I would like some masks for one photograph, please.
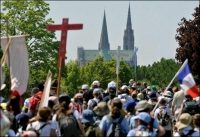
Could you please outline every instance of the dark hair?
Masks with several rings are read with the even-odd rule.
[[[42,107],[38,112],[39,116],[39,121],[43,121],[44,122],[48,121],[49,117],[50,115],[51,117],[51,112],[50,108],[46,107]]]
[[[111,106],[113,107],[117,107],[118,109],[122,109],[122,103],[120,99],[116,98],[112,101]]]
[[[193,117],[193,125],[195,126],[200,127],[200,114],[195,114]]]

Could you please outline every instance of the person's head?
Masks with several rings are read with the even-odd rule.
[[[128,94],[129,92],[128,86],[124,85],[120,88],[121,94],[125,93]]]
[[[145,100],[141,100],[143,101],[139,101],[135,107],[136,111],[139,112],[148,112],[149,113],[150,112],[152,108],[151,104],[150,104]]]
[[[188,94],[186,96],[185,94],[185,99],[186,101],[190,101],[193,100],[192,96]]]
[[[31,93],[32,96],[39,92],[41,90],[37,87],[33,87],[35,88],[32,88]]]
[[[167,102],[165,98],[161,98],[160,103],[159,101],[159,106],[165,106]]]
[[[116,83],[114,81],[110,81],[112,82],[108,83],[107,89],[110,97],[112,100],[116,95]]]
[[[66,110],[70,109],[69,108],[69,105],[71,101],[71,98],[67,95],[65,94],[61,94],[59,97],[59,103],[62,108]]]
[[[125,108],[127,112],[133,113],[135,110],[136,102],[134,101],[130,101],[129,103],[128,101],[126,105],[125,103]]]
[[[87,84],[83,84],[81,88],[82,92],[84,93],[88,91],[89,90],[89,86]]]
[[[101,87],[100,86],[100,82],[98,80],[94,80],[96,81],[93,81],[92,85],[91,85],[93,89]]]
[[[40,81],[37,87],[38,87],[41,92],[42,90],[43,92],[44,88],[45,81]]]
[[[136,126],[137,126],[141,125],[146,126],[150,123],[151,119],[151,117],[148,113],[144,112],[142,112],[140,113],[134,117],[134,118],[136,122]]]
[[[75,94],[74,98],[74,102],[81,104],[83,103],[83,94],[82,93],[79,93]]]
[[[195,114],[193,117],[193,124],[194,128],[200,128],[200,114]]]
[[[47,107],[43,107],[39,109],[38,113],[38,117],[39,121],[47,122],[50,118],[51,114],[51,112],[50,108]]]
[[[102,90],[99,88],[95,88],[93,91],[93,95],[95,98],[99,98],[101,94]]]
[[[84,124],[93,124],[95,122],[94,119],[94,114],[92,110],[88,109],[86,109],[85,111],[84,109],[82,116],[83,116],[81,122]]]
[[[119,118],[121,116],[122,104],[121,100],[118,98],[114,98],[111,103],[111,116],[114,118]]]
[[[178,130],[179,131],[182,129],[187,127],[191,125],[192,120],[192,116],[188,113],[182,113],[179,119],[179,122],[178,120],[175,126]]]
[[[132,86],[134,82],[134,79],[130,79],[129,81],[129,85]]]
[[[96,115],[100,117],[104,117],[103,116],[108,114],[109,113],[109,109],[107,103],[105,102],[100,102],[96,105],[98,106],[95,106],[93,110]]]

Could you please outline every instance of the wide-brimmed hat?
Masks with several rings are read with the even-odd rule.
[[[97,116],[103,116],[109,113],[109,109],[107,103],[105,102],[99,102],[95,108],[93,110]]]
[[[94,123],[94,114],[92,110],[88,109],[87,109],[83,111],[81,123],[82,122],[83,124],[88,123]]]
[[[147,113],[146,112],[142,112],[140,113],[133,118],[135,119],[139,119],[143,121],[148,124],[151,120],[151,116]]]
[[[152,108],[151,104],[149,104],[146,100],[143,100],[139,101],[135,107],[136,110],[138,111],[142,111],[149,108],[150,110]]]
[[[181,115],[178,122],[176,123],[175,128],[176,126],[178,130],[188,127],[191,123],[192,121],[192,116],[188,113],[185,113],[181,114]]]

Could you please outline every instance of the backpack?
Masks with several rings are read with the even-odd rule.
[[[187,101],[184,103],[183,112],[186,113],[190,113],[188,114],[193,115],[197,113],[198,113],[199,109],[197,102],[194,100],[190,100],[192,101]]]
[[[185,135],[181,129],[179,132],[180,137],[192,137],[192,135],[195,131],[192,129],[190,130],[188,130],[190,131],[186,134]]]
[[[119,118],[118,122],[114,122],[110,116],[110,118],[112,123],[111,124],[107,132],[106,137],[126,137],[126,133],[123,133],[122,128],[121,130],[121,125],[120,125],[122,121],[124,118],[122,117]]]
[[[168,115],[166,110],[165,109],[166,107],[162,108],[160,108],[160,112],[159,112],[157,117],[158,117],[159,124],[162,126],[167,126],[169,124],[170,120],[170,116]]]
[[[69,137],[79,137],[81,134],[80,128],[79,127],[77,121],[73,115],[71,114],[72,115],[68,115],[60,119],[59,122],[61,134],[61,136],[66,137],[66,136]]]
[[[38,107],[41,100],[41,95],[40,94],[36,94],[30,98],[29,102],[29,106],[30,110],[36,110],[37,106]]]
[[[99,131],[100,133],[100,128],[98,132],[98,128],[99,128],[97,124],[93,124],[91,125],[86,129],[85,134],[86,132],[86,137],[96,137],[96,134],[97,136]]]

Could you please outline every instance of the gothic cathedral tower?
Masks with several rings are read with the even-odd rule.
[[[127,23],[126,28],[124,32],[123,43],[123,49],[126,50],[134,50],[134,32],[132,28],[131,17],[130,5],[129,3],[128,15],[127,19]]]

